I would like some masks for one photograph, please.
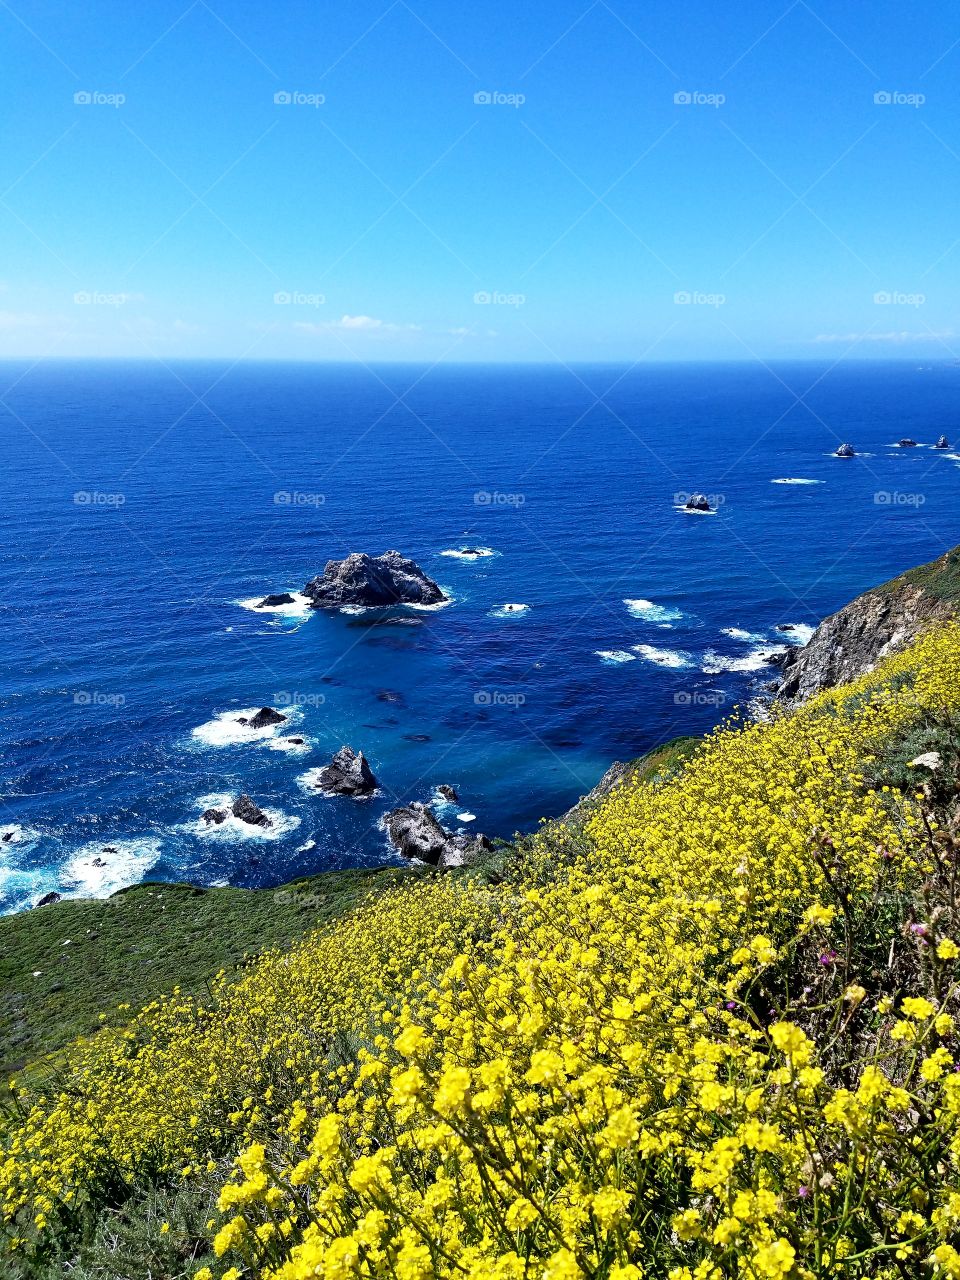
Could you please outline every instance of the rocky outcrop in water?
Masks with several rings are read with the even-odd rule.
[[[903,448],[913,448],[917,447],[917,441],[911,438],[901,438],[898,443],[898,447]]]
[[[285,722],[286,716],[269,707],[262,707],[247,722],[248,728],[257,730]]]
[[[295,597],[289,593],[275,593],[268,595],[257,604],[256,608],[271,608],[295,603]]]
[[[268,828],[273,825],[272,820],[248,795],[242,794],[233,801],[229,809],[221,808],[209,808],[201,816],[201,820],[209,825],[221,825],[231,813],[239,821],[252,825]]]
[[[377,780],[362,752],[355,752],[350,746],[343,746],[334,756],[329,764],[321,769],[317,777],[317,787],[328,794],[355,797],[371,795],[378,787]]]
[[[377,557],[355,552],[340,561],[330,560],[322,573],[306,584],[304,591],[313,608],[334,608],[346,606],[381,607],[404,604],[430,605],[443,602],[446,598],[438,584],[428,577],[418,565],[393,549]]]
[[[941,435],[935,443],[934,448],[941,450],[945,450],[950,448],[949,440],[945,435]]]
[[[448,832],[425,805],[416,802],[388,812],[383,821],[391,842],[401,855],[444,869],[468,865],[493,847],[490,841],[482,834],[472,837]]]
[[[686,510],[691,511],[705,512],[710,513],[712,509],[708,499],[704,494],[692,494],[686,501],[684,505]]]
[[[838,458],[851,458],[857,456],[851,443],[843,443],[836,451],[834,456]]]
[[[242,794],[232,803],[231,810],[234,817],[248,824],[264,827],[272,827],[272,821],[262,809],[246,794]]]
[[[882,658],[905,647],[931,624],[960,617],[960,548],[956,548],[932,563],[913,570],[892,581],[865,593],[822,622],[806,646],[789,651],[781,667],[782,677],[776,694],[780,699],[802,701],[827,688],[850,681],[873,669]]]

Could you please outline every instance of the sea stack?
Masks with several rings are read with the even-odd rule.
[[[271,608],[287,605],[296,603],[293,595],[289,593],[274,593],[268,595],[258,603],[256,607],[260,609]]]
[[[233,801],[229,808],[209,808],[201,816],[201,820],[208,825],[222,825],[230,813],[239,820],[249,825],[267,828],[273,826],[272,819],[246,794],[242,794]]]
[[[843,443],[836,451],[834,456],[840,458],[851,458],[856,456],[853,446],[849,443]]]
[[[951,448],[948,439],[945,435],[941,435],[936,442],[934,448],[944,450]]]
[[[321,769],[317,777],[317,786],[327,794],[357,797],[370,795],[377,789],[378,783],[362,752],[355,752],[350,746],[343,746],[333,757],[330,763]]]
[[[917,443],[914,439],[904,437],[898,443],[898,447],[903,448],[913,448],[917,447]]]
[[[402,856],[445,869],[468,865],[493,848],[488,838],[480,833],[474,837],[449,832],[441,825],[425,805],[414,802],[409,805],[395,809],[385,815],[383,823],[394,847]]]
[[[713,510],[706,496],[702,494],[694,494],[689,497],[684,505],[685,510],[698,512],[711,513]]]
[[[349,605],[363,607],[386,607],[405,604],[428,605],[442,603],[447,599],[438,584],[428,577],[416,563],[394,549],[376,557],[363,553],[354,553],[339,561],[328,561],[322,574],[309,581],[304,588],[304,594],[309,598],[312,608],[338,608]]]
[[[248,728],[256,730],[277,725],[286,721],[287,717],[270,707],[261,707],[246,723]]]

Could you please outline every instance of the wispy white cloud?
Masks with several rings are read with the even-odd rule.
[[[383,327],[383,323],[380,319],[364,315],[351,316],[349,315],[344,315],[339,322],[334,324],[332,327],[338,327],[351,330],[365,330],[378,329]]]
[[[421,332],[422,326],[415,324],[398,324],[384,321],[378,318],[366,315],[351,316],[345,314],[339,320],[326,322],[297,321],[292,325],[295,330],[306,333],[320,334],[340,330],[358,333],[362,332],[387,334]]]
[[[957,336],[952,329],[938,331],[927,330],[915,331],[908,330],[880,332],[871,331],[830,334],[820,334],[805,342],[816,345],[831,344],[881,343],[895,345],[902,345],[914,343],[945,342],[953,339]]]
[[[34,328],[44,323],[43,317],[32,313],[5,311],[0,311],[0,331],[9,332]]]

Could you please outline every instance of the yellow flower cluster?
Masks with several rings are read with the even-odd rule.
[[[875,768],[889,744],[930,720],[941,725],[960,712],[960,627],[931,634],[866,678],[764,724],[731,725],[713,734],[676,779],[618,787],[591,815],[583,842],[546,826],[514,876],[498,889],[440,878],[392,893],[284,955],[270,955],[206,1005],[175,996],[148,1008],[126,1029],[77,1048],[65,1086],[26,1100],[0,1157],[0,1201],[10,1234],[31,1239],[61,1207],[91,1195],[109,1170],[127,1178],[238,1153],[211,1239],[224,1274],[279,1280],[392,1276],[399,1280],[712,1280],[960,1274],[960,1079],[954,1060],[956,931],[951,899],[919,916],[947,852],[928,793],[885,784]],[[911,957],[911,990],[884,991],[874,963],[857,966],[857,930],[874,928],[879,903],[900,903],[893,925]]]

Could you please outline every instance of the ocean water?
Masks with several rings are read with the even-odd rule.
[[[313,871],[394,861],[378,823],[384,811],[453,783],[462,803],[437,811],[447,825],[506,837],[566,808],[616,759],[630,758],[679,733],[703,733],[775,674],[765,659],[863,589],[960,541],[960,453],[893,448],[899,437],[960,436],[960,368],[943,364],[472,367],[53,362],[0,366],[3,463],[0,662],[0,911],[25,907],[47,891],[100,896],[143,878],[270,886]],[[396,548],[415,558],[453,597],[447,608],[381,614],[258,612],[247,606],[269,591],[296,591],[332,557]],[[363,803],[310,794],[309,777],[343,742],[365,750],[382,790]],[[246,791],[275,818],[267,834],[230,822],[208,831],[198,821],[205,806]],[[264,704],[290,716],[280,730],[252,735],[235,718]],[[689,516],[676,508],[694,490],[712,496],[717,514]],[[847,438],[863,453],[849,462],[829,456]],[[489,551],[478,559],[457,557],[463,547]]]

